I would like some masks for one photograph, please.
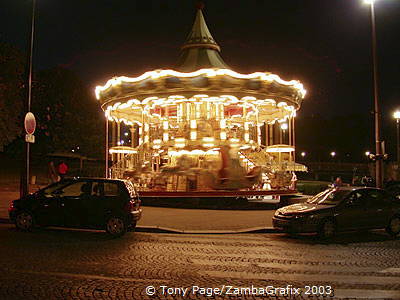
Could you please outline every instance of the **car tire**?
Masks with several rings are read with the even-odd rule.
[[[105,228],[106,228],[106,232],[112,236],[113,237],[119,237],[123,236],[126,232],[127,231],[127,227],[125,222],[123,218],[121,217],[116,216],[112,216],[107,220]]]
[[[400,216],[396,215],[391,218],[387,227],[386,228],[386,232],[392,236],[395,237],[400,234]]]
[[[15,218],[15,224],[16,228],[22,231],[32,231],[32,230],[34,226],[34,220],[33,216],[30,212],[24,211],[22,211],[17,214]]]
[[[335,236],[336,232],[336,224],[334,220],[329,218],[330,219],[326,219],[322,220],[322,221],[318,227],[318,237],[322,239],[329,239]]]

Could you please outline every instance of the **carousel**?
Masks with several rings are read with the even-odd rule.
[[[191,31],[181,49],[181,54],[176,70],[153,70],[136,77],[114,77],[103,86],[96,87],[96,95],[106,116],[106,162],[107,178],[129,178],[141,192],[206,193],[212,191],[245,191],[264,192],[294,189],[295,171],[306,171],[306,167],[295,162],[295,116],[306,93],[301,83],[295,80],[285,81],[277,75],[266,72],[258,72],[250,74],[240,74],[230,69],[220,56],[221,49],[211,35],[205,22],[201,8],[199,8]]]

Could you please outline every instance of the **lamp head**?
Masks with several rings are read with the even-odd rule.
[[[396,111],[393,113],[393,117],[398,120],[400,119],[400,111]]]

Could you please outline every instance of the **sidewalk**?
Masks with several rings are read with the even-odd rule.
[[[256,231],[267,232],[272,231],[272,217],[275,211],[273,210],[223,210],[174,208],[156,207],[144,206],[142,218],[138,223],[138,231],[147,231],[160,232],[167,231],[191,233],[230,233]],[[8,191],[3,188],[0,191],[0,222],[8,222],[8,208],[12,200],[19,199],[19,192],[8,190]]]

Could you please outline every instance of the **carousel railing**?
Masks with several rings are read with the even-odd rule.
[[[136,171],[141,169],[146,162],[151,162],[152,157],[152,153],[145,150],[145,143],[135,148],[136,152],[127,154],[120,160],[113,165],[109,170],[109,176],[112,178],[126,178],[128,173],[132,173]]]

